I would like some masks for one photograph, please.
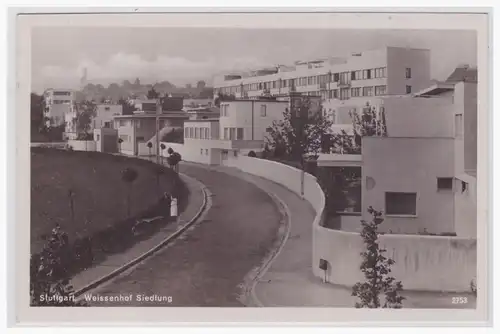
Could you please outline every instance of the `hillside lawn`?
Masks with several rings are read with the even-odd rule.
[[[131,188],[131,217],[135,217],[157,203],[164,191],[172,193],[174,181],[178,192],[181,187],[183,196],[187,197],[187,191],[184,185],[173,171],[167,167],[162,167],[148,161],[94,152],[84,152],[68,151],[46,148],[31,148],[31,234],[30,239],[32,252],[38,252],[45,242],[44,237],[49,235],[53,227],[58,224],[67,232],[71,241],[79,237],[90,236],[119,222],[127,219],[127,195],[130,187],[121,179],[121,171],[126,168],[133,168],[138,172],[138,176]],[[71,218],[69,194],[70,188],[73,192],[74,212],[74,222]],[[185,198],[178,198],[181,205],[179,212],[183,210],[182,203],[186,202]],[[156,169],[164,172],[160,174],[158,187]]]

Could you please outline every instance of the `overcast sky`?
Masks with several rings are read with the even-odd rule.
[[[296,60],[347,55],[354,52],[388,46],[400,46],[418,48],[427,48],[431,50],[431,74],[434,79],[443,80],[459,64],[477,65],[476,36],[475,31],[399,30],[344,30],[332,29],[316,30],[310,29],[290,30],[264,29],[190,28],[50,28],[34,28],[32,38],[32,90],[39,92],[49,87],[72,88],[77,87],[84,68],[88,68],[88,81],[105,85],[114,82],[120,83],[126,79],[132,81],[138,76],[143,84],[166,80],[178,85],[195,84],[197,80],[206,80],[210,86],[213,75],[229,70],[246,69],[264,65],[289,64]]]

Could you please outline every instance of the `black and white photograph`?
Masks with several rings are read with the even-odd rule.
[[[29,27],[30,42],[19,48],[23,56],[17,65],[27,77],[17,78],[23,90],[16,101],[26,107],[24,129],[26,146],[17,146],[28,160],[23,188],[23,236],[26,259],[15,264],[29,277],[17,278],[16,286],[31,314],[50,311],[62,313],[113,310],[126,315],[128,308],[162,307],[165,314],[172,308],[267,309],[353,310],[374,309],[474,312],[487,309],[487,241],[488,219],[487,180],[487,128],[481,131],[488,108],[488,80],[484,31],[461,22],[460,14],[439,14],[455,18],[458,24],[434,28],[422,18],[420,27],[404,28],[404,14],[372,14],[380,21],[395,20],[392,26],[354,24],[371,20],[370,13],[359,14],[350,26],[292,24],[301,13],[280,14],[291,24],[278,28],[262,24],[271,13],[204,14],[214,22],[230,15],[234,21],[253,21],[254,25],[205,24],[188,14],[175,13],[178,24],[156,24],[174,14],[151,14],[152,24],[131,24],[136,14],[114,24],[98,24],[99,13],[72,18],[59,14],[42,22],[42,14]],[[308,13],[302,20],[330,21],[321,14]],[[323,13],[344,21],[342,13]],[[149,20],[148,14],[142,14],[142,23]]]

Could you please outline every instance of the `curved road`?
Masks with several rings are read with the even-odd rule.
[[[102,297],[113,296],[132,297],[132,302],[92,302],[97,306],[116,306],[120,305],[137,306],[243,306],[238,300],[240,290],[239,286],[250,271],[259,266],[276,239],[281,219],[280,211],[269,196],[254,185],[234,176],[199,166],[189,165],[181,165],[181,172],[197,179],[206,185],[212,193],[212,206],[202,221],[196,224],[195,228],[169,246],[128,273],[114,280],[91,294]],[[147,302],[143,296],[165,298],[163,302]],[[166,300],[171,296],[171,301]]]

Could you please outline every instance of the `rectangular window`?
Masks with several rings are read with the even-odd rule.
[[[200,139],[205,139],[205,133],[204,129],[205,130],[204,128],[200,128]]]
[[[406,78],[411,78],[411,68],[406,68],[405,75]]]
[[[368,70],[367,71],[367,79],[371,79],[372,77],[372,70],[370,69]]]
[[[362,73],[362,79],[367,79],[367,73],[368,71],[367,70],[363,70]]]
[[[210,128],[205,128],[205,137],[206,139],[210,139]]]
[[[337,82],[340,80],[340,76],[339,73],[334,73],[333,78],[334,80],[332,81]]]
[[[406,94],[411,94],[412,90],[412,86],[408,85],[406,85]]]
[[[224,128],[224,139],[227,140],[229,139],[229,128]]]
[[[282,87],[285,88],[287,87],[287,84],[288,80],[283,80],[282,83]]]
[[[243,140],[243,136],[244,132],[243,133],[243,128],[237,128],[237,135],[236,139],[239,140]]]
[[[382,74],[381,74],[383,78],[386,78],[387,76],[386,71],[386,67],[385,67],[380,70],[382,70]]]
[[[234,140],[236,137],[236,128],[230,128],[230,140]]]
[[[350,77],[350,72],[343,72],[342,74],[341,72],[340,79],[340,84],[344,84],[345,85],[350,83],[351,82]]]
[[[363,96],[373,96],[373,87],[363,87]]]
[[[449,177],[443,178],[439,178],[438,176],[437,181],[437,189],[440,190],[452,190],[453,188],[453,178]]]
[[[416,208],[417,194],[415,193],[389,192],[385,193],[386,208],[385,213],[388,215],[403,215],[416,216],[417,213]]]
[[[356,80],[356,72],[355,71],[351,71],[351,80]]]
[[[261,109],[260,111],[261,117],[266,117],[267,113],[266,115],[267,111],[267,106],[265,105],[261,105]]]
[[[195,129],[195,139],[198,139],[199,137],[199,129],[197,126]]]
[[[104,127],[106,128],[110,128],[111,127],[111,123],[108,121],[109,122],[104,122]]]
[[[349,95],[350,89],[348,88],[342,88],[344,89],[340,89],[340,100],[344,100],[349,99]]]
[[[385,85],[383,86],[375,86],[375,95],[378,96],[385,95],[386,93],[386,87]]]
[[[455,117],[455,137],[460,138],[463,136],[463,115],[461,114],[456,114]]]
[[[205,153],[208,157],[208,154],[209,156],[208,149],[205,149]]]
[[[184,136],[185,138],[189,138],[189,128],[185,127],[187,128],[184,128]]]
[[[359,97],[361,92],[361,88],[352,88],[351,91],[351,96],[354,97]]]

